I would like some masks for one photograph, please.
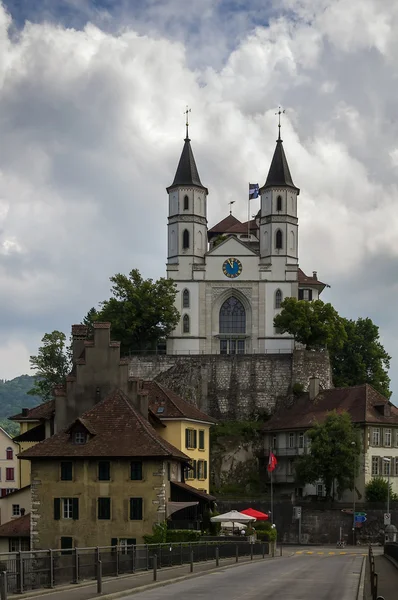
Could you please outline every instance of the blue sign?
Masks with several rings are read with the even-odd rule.
[[[367,519],[365,515],[355,515],[355,522],[358,523],[362,523],[366,522]]]

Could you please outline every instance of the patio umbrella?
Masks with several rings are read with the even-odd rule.
[[[241,513],[235,510],[233,510],[223,514],[215,516],[211,518],[211,522],[215,523],[219,523],[231,521],[233,523],[241,523],[245,524],[256,520],[256,518],[252,516]]]
[[[264,521],[269,519],[269,516],[265,513],[256,510],[251,508],[249,508],[241,511],[241,513],[250,516],[254,517],[257,521]]]

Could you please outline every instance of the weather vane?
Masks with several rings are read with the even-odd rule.
[[[281,131],[281,115],[285,113],[285,110],[281,110],[281,109],[280,105],[278,108],[278,112],[275,113],[275,115],[278,115],[278,125],[279,131],[278,138],[280,141],[281,137],[280,133]]]
[[[184,113],[186,116],[186,139],[190,138],[189,137],[188,133],[189,123],[188,115],[191,111],[190,107],[189,109],[187,104],[185,112]]]
[[[230,215],[232,215],[232,206],[235,202],[236,201],[231,201],[228,203],[230,207]]]

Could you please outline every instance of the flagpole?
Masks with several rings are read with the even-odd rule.
[[[248,204],[248,242],[250,239],[250,184],[249,182],[249,187]]]
[[[271,525],[275,524],[274,523],[273,503],[273,469],[271,472],[271,517],[272,521]]]

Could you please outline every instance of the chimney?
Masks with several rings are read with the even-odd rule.
[[[84,325],[80,324],[72,325],[72,341],[73,359],[73,363],[75,363],[82,353],[84,349],[84,341],[87,339],[88,327]]]
[[[20,511],[20,515],[23,516],[25,515],[25,508],[21,508]]]
[[[313,279],[317,280],[318,279],[317,275],[317,271],[313,271]]]
[[[144,390],[143,390],[141,391],[140,391],[137,397],[138,409],[142,416],[147,420],[148,420],[149,403],[149,398],[148,391]]]
[[[93,324],[94,332],[94,346],[98,348],[100,347],[105,348],[109,348],[110,343],[111,341],[110,336],[111,322],[96,322]]]
[[[318,377],[312,376],[309,380],[309,384],[308,388],[309,396],[310,401],[312,401],[318,396],[320,389],[320,381]]]

